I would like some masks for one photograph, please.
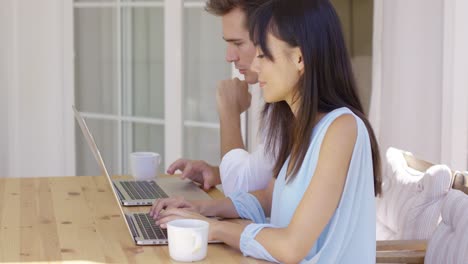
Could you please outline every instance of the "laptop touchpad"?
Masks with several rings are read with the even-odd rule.
[[[201,200],[212,199],[209,195],[193,182],[187,179],[183,180],[177,177],[172,177],[168,178],[159,178],[155,180],[161,188],[167,193],[169,197],[180,196],[184,197],[189,200]]]

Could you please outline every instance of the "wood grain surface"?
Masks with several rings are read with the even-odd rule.
[[[169,258],[168,246],[136,246],[129,235],[109,185],[103,176],[77,176],[75,177],[26,178],[0,178],[0,259],[1,263],[10,262],[73,262],[118,263],[177,263]],[[208,246],[207,258],[199,263],[267,263],[251,258],[245,257],[239,252],[223,244],[217,244]],[[220,198],[224,195],[215,188],[208,193],[215,198]],[[147,211],[150,207],[141,207],[124,210],[139,211]]]

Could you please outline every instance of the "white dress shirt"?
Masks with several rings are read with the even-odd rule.
[[[254,152],[250,153],[243,149],[234,149],[225,154],[219,167],[223,191],[226,196],[239,191],[248,192],[266,188],[272,177],[272,172],[274,164],[274,160],[272,156],[265,153],[264,145],[260,144]]]

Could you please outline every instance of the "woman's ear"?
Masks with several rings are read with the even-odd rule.
[[[293,61],[297,69],[300,73],[301,75],[304,71],[304,63],[302,54],[299,48],[297,47],[295,47],[293,53]]]

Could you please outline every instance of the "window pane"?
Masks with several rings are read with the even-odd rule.
[[[220,18],[212,15],[200,8],[186,8],[184,15],[184,69],[185,119],[205,122],[218,123],[218,116],[216,110],[216,104],[215,95],[217,82],[220,80],[230,78],[231,72],[231,66],[224,59],[225,45],[222,36],[221,22]]]
[[[124,94],[123,92],[124,111],[125,115],[134,116],[164,119],[164,9],[160,7],[146,7],[144,8],[124,8],[122,14],[122,24],[123,84]]]
[[[91,3],[89,2],[94,3],[105,3],[112,2],[116,2],[119,0],[74,0],[75,3]]]
[[[144,2],[157,3],[164,4],[164,0],[121,0],[121,2]]]
[[[86,119],[86,122],[89,129],[94,138],[100,152],[110,175],[120,174],[118,148],[118,125],[117,121],[98,120],[92,119]],[[94,157],[92,152],[85,139],[79,126],[76,124],[76,148],[77,170],[77,175],[82,176],[89,176],[102,175],[100,167]]]
[[[184,157],[191,159],[198,159],[206,161],[213,165],[219,165],[220,161],[219,142],[220,142],[219,135],[219,129],[204,128],[186,127],[184,137],[185,146],[185,150]]]
[[[129,164],[129,154],[132,152],[142,151],[149,152],[155,152],[161,154],[161,161],[158,173],[165,173],[164,162],[164,126],[160,125],[155,125],[134,123],[130,123],[126,122],[124,126],[124,139],[128,139],[126,143],[126,148],[124,148],[123,159],[125,170],[130,175]]]
[[[117,114],[118,105],[117,74],[116,47],[116,30],[115,9],[111,8],[77,8],[75,12],[75,102],[79,110],[85,112],[92,112],[110,114]]]
[[[224,59],[225,45],[222,39],[222,31],[220,18],[207,13],[203,8],[184,8],[184,102],[184,120],[202,122],[211,125],[215,125],[219,123],[215,98],[217,81],[231,77],[231,66]],[[212,162],[219,163],[219,129],[205,128],[192,128],[184,127],[184,156],[190,158],[208,160]]]

